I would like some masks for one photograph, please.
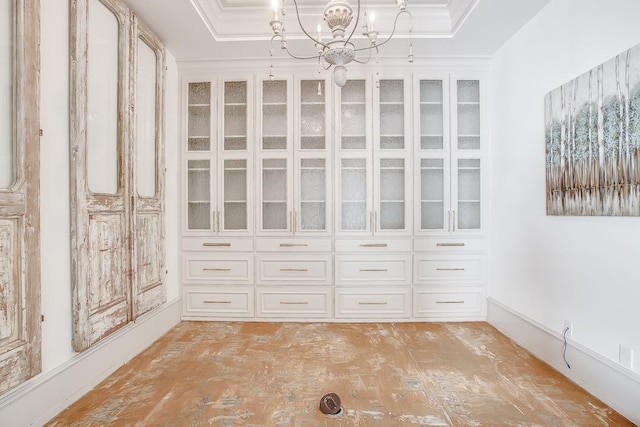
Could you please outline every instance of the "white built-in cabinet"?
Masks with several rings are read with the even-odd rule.
[[[331,198],[332,170],[331,165],[330,104],[331,82],[319,76],[305,77],[295,76],[278,79],[257,78],[257,119],[257,186],[258,196],[256,238],[256,304],[257,316],[267,318],[281,317],[316,318],[332,317],[333,311],[333,276]]]
[[[183,279],[185,319],[229,318],[302,319],[440,319],[483,319],[485,310],[486,229],[483,225],[486,215],[484,155],[487,146],[483,123],[485,89],[478,75],[353,74],[341,89],[324,74],[286,73],[271,79],[257,73],[242,79],[217,76],[183,78],[184,179],[183,184]]]
[[[411,258],[411,233],[412,229],[410,200],[412,195],[411,134],[411,80],[406,76],[368,76],[350,78],[336,95],[336,165],[339,165],[337,193],[335,256],[336,270],[336,318],[408,318],[410,314]]]
[[[414,233],[413,316],[430,318],[481,316],[485,309],[485,278],[487,245],[483,224],[486,209],[483,194],[484,181],[483,172],[486,141],[482,126],[484,110],[483,102],[484,82],[476,76],[442,74],[414,77],[415,96],[414,101],[414,164],[416,169],[415,180],[414,210],[416,217]]]
[[[182,272],[184,283],[184,311],[194,317],[254,317],[254,210],[253,173],[254,169],[253,112],[253,78],[229,78],[222,76],[214,79],[199,79],[185,82],[183,99],[186,106],[185,123],[185,151],[183,163],[186,173],[183,190],[185,195],[183,214],[183,249]]]

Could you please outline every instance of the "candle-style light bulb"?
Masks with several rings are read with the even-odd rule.
[[[372,12],[369,17],[369,28],[371,32],[375,31],[375,14]]]
[[[320,43],[322,41],[321,26],[319,23],[317,26],[317,38]]]
[[[274,0],[272,1],[273,15],[273,21],[277,21],[278,19],[278,0]]]

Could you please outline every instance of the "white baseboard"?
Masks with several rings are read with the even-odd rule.
[[[569,338],[566,355],[571,367],[569,370],[562,357],[563,336],[559,333],[555,332],[533,320],[507,307],[498,301],[489,297],[487,321],[505,335],[596,397],[627,418],[634,423],[640,425],[640,407],[638,398],[640,394],[640,375],[592,351]]]
[[[117,332],[53,370],[36,376],[4,395],[0,400],[0,425],[10,427],[41,426],[85,394],[121,366],[130,360],[176,325],[181,320],[182,304],[180,299],[176,299],[144,315],[134,323]]]

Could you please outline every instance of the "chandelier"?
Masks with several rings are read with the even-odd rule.
[[[333,66],[333,74],[336,85],[342,87],[346,83],[347,77],[346,65],[352,62],[361,63],[366,63],[370,60],[372,51],[375,51],[376,60],[378,63],[379,47],[389,42],[395,33],[399,16],[405,14],[409,15],[409,46],[408,61],[413,63],[413,47],[411,39],[412,28],[410,12],[406,10],[408,0],[396,0],[399,10],[395,16],[393,28],[388,38],[378,43],[378,33],[375,29],[374,15],[368,16],[365,9],[363,17],[362,33],[368,40],[368,45],[358,47],[351,41],[360,20],[360,0],[357,0],[356,22],[349,33],[348,29],[353,19],[353,11],[347,0],[329,0],[324,9],[324,19],[330,30],[332,40],[324,42],[322,38],[321,26],[318,24],[317,33],[315,39],[304,27],[301,21],[297,1],[293,0],[295,7],[296,17],[301,30],[314,44],[316,53],[312,55],[302,56],[295,54],[288,49],[284,20],[286,13],[284,6],[278,7],[278,0],[274,0],[273,15],[270,25],[274,33],[271,40],[270,56],[273,56],[273,41],[280,41],[280,47],[288,53],[292,58],[306,60],[317,59],[319,67],[327,70]],[[269,77],[273,80],[273,66],[271,64]],[[366,58],[357,57],[361,52],[367,54]]]

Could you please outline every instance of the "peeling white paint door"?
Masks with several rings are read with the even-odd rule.
[[[135,101],[135,108],[131,117],[132,138],[131,151],[134,161],[131,169],[132,195],[132,223],[131,256],[133,268],[133,314],[134,318],[166,302],[165,281],[164,222],[164,149],[163,126],[164,50],[160,41],[140,22],[134,14],[132,19],[131,84],[132,97]]]
[[[39,35],[39,3],[34,0],[0,1],[0,379],[0,394],[34,376],[41,371],[40,286],[39,217],[39,88],[39,57],[38,53]]]
[[[164,73],[164,52],[161,44],[147,29],[141,30],[136,18],[119,0],[78,0],[72,6],[71,147],[72,151],[71,174],[73,309],[74,328],[73,343],[75,351],[81,351],[165,301],[164,246],[164,165],[162,137],[162,108]]]

